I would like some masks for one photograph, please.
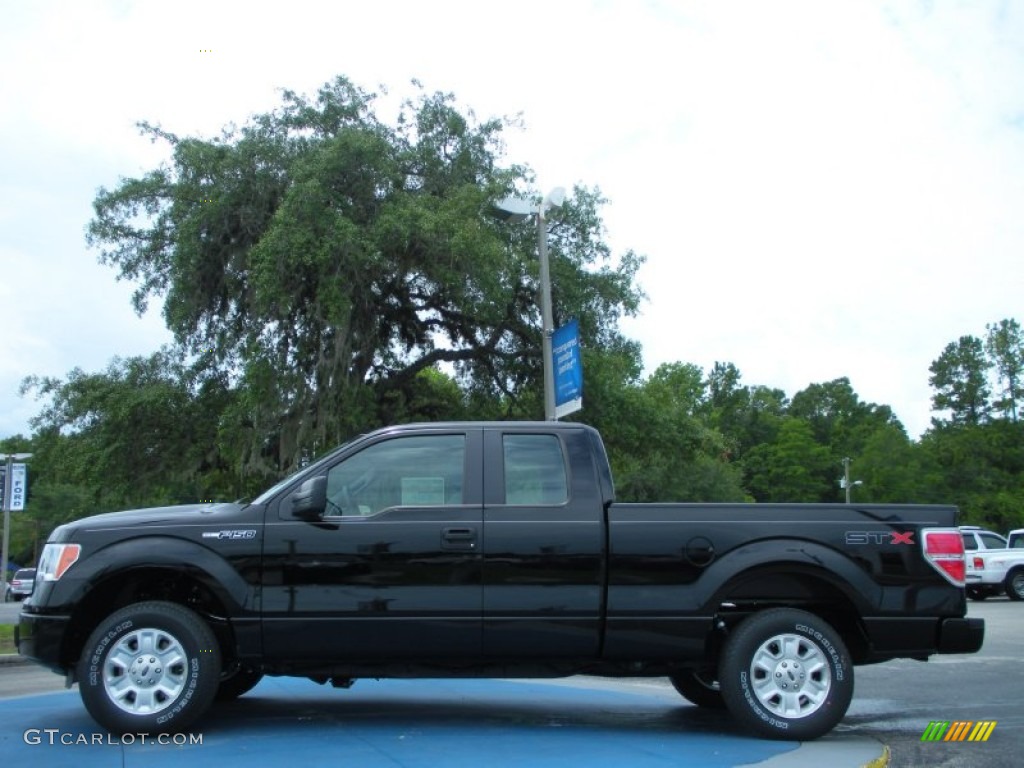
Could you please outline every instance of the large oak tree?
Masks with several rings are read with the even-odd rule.
[[[170,162],[98,193],[87,239],[122,278],[136,282],[135,305],[140,312],[152,296],[163,297],[166,322],[183,350],[197,359],[198,369],[229,377],[238,396],[223,417],[222,434],[240,467],[270,474],[294,466],[312,445],[321,449],[359,431],[396,418],[416,418],[409,410],[433,370],[444,363],[463,391],[533,405],[541,371],[535,221],[508,225],[487,214],[495,200],[509,193],[532,193],[529,169],[502,165],[504,118],[478,122],[470,111],[459,111],[451,95],[420,93],[389,123],[375,113],[377,97],[339,77],[310,99],[285,91],[282,107],[214,138],[182,137],[144,122],[143,133],[170,146]],[[633,281],[641,259],[630,251],[616,261],[604,241],[599,209],[604,201],[597,191],[579,187],[552,217],[550,236],[556,324],[576,316],[587,347],[621,347],[618,317],[635,311],[642,296]]]

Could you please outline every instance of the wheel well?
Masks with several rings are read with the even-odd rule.
[[[870,648],[857,606],[840,586],[811,569],[785,570],[770,567],[753,569],[734,577],[715,596],[716,630],[709,639],[708,651],[716,663],[727,633],[747,616],[764,609],[780,607],[796,608],[815,614],[834,628],[841,635],[854,664],[866,662],[870,654]]]
[[[97,583],[77,605],[71,617],[62,647],[61,660],[65,668],[73,669],[89,636],[102,619],[125,606],[147,600],[159,600],[177,604],[195,611],[210,627],[217,639],[225,665],[234,660],[234,636],[224,605],[199,579],[185,571],[171,568],[141,567],[111,575]]]

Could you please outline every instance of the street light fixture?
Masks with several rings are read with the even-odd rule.
[[[540,266],[542,324],[542,343],[544,398],[544,419],[551,421],[556,420],[555,405],[554,377],[552,355],[553,314],[552,308],[546,220],[545,213],[547,209],[561,206],[565,198],[565,188],[557,187],[552,189],[538,206],[527,200],[515,196],[507,197],[496,203],[495,212],[500,218],[512,221],[521,221],[536,214],[538,231],[538,251]]]
[[[0,550],[0,596],[6,597],[7,583],[7,571],[9,547],[10,521],[10,498],[12,490],[12,465],[14,461],[23,461],[32,457],[33,453],[13,453],[9,454],[0,454],[5,460],[5,475],[4,492],[2,501],[3,513],[3,541]]]

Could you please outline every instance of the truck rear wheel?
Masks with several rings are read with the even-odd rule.
[[[221,670],[220,651],[212,631],[194,612],[174,603],[151,601],[129,605],[102,620],[84,646],[77,670],[81,697],[87,710],[100,725],[115,733],[163,733],[183,730],[207,710],[217,691]]]
[[[810,740],[828,733],[845,715],[853,694],[853,668],[843,641],[833,628],[814,614],[795,609],[781,608],[758,612],[744,620],[726,640],[720,663],[719,680],[723,699],[731,714],[746,727],[762,736],[775,739]]]
[[[1008,597],[1012,600],[1019,601],[1024,600],[1024,568],[1018,568],[1010,572],[1005,581],[1005,590]]]

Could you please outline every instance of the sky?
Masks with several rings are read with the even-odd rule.
[[[76,2],[0,0],[0,387],[0,437],[31,432],[29,421],[44,405],[17,392],[26,375],[63,377],[73,368],[102,371],[115,356],[147,355],[171,340],[155,301],[141,318],[131,308],[132,284],[120,282],[83,238],[97,190],[144,173],[168,158],[167,147],[140,136],[135,123],[145,120],[178,134],[208,137],[279,105],[282,88],[308,94],[340,74],[367,90],[387,88],[393,99],[413,94],[414,77],[429,91],[447,91],[480,119],[521,114],[524,128],[506,134],[506,162],[532,166],[540,191],[579,184],[600,189],[610,202],[603,211],[607,241],[617,255],[631,249],[648,257],[637,278],[647,297],[639,316],[623,322],[625,334],[641,343],[647,373],[667,362],[736,364],[744,384],[781,388],[790,396],[809,385],[846,376],[862,400],[891,406],[913,439],[928,428],[931,416],[928,366],[961,335],[984,336],[986,324],[1024,315],[1024,3],[842,0],[660,1],[622,0],[367,2]]]

